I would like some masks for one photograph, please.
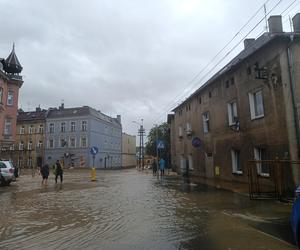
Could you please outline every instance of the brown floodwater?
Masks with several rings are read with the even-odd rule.
[[[293,242],[289,221],[291,206],[273,201],[250,201],[246,196],[189,182],[176,176],[169,176],[159,179],[146,172],[132,170],[98,171],[96,183],[89,180],[90,173],[86,171],[70,170],[65,172],[65,179],[63,184],[55,184],[51,175],[47,186],[42,186],[40,176],[23,175],[8,187],[0,187],[0,249],[178,249],[296,249]]]

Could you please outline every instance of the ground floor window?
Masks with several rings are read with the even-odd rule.
[[[243,172],[240,160],[240,151],[235,149],[232,149],[231,152],[232,169],[232,171],[233,173],[242,174]]]
[[[268,177],[270,174],[270,170],[268,165],[267,164],[267,163],[262,162],[258,162],[257,164],[256,162],[257,169],[257,173],[260,175]],[[262,161],[267,159],[266,154],[266,149],[264,148],[259,147],[255,147],[254,150],[254,154],[255,160]]]

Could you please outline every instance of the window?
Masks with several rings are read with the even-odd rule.
[[[54,124],[52,123],[50,123],[49,128],[49,133],[54,133]]]
[[[71,132],[75,132],[76,127],[75,126],[75,122],[71,122]]]
[[[42,148],[43,144],[42,141],[39,141],[37,145],[38,148]]]
[[[32,150],[32,141],[29,141],[28,144],[28,150]]]
[[[18,159],[18,165],[19,167],[23,167],[23,158],[20,156]]]
[[[13,144],[10,146],[10,150],[14,150],[15,149],[15,145]]]
[[[76,141],[74,137],[70,137],[70,147],[76,147]]]
[[[86,137],[82,137],[81,140],[81,147],[85,147],[83,148],[87,147],[87,141]]]
[[[225,85],[226,88],[229,88],[229,82],[230,81],[226,80]]]
[[[82,121],[82,131],[86,131],[87,129],[87,121]]]
[[[3,88],[0,88],[0,102],[2,105],[3,101]]]
[[[61,125],[61,132],[65,132],[65,122],[62,122]]]
[[[34,130],[34,126],[32,125],[30,125],[28,133],[31,134],[33,134]]]
[[[53,139],[49,139],[48,144],[49,149],[50,148],[54,148],[54,140]]]
[[[256,164],[257,168],[257,172],[259,175],[268,177],[270,173],[269,174],[269,169],[268,165],[264,162],[259,162],[257,163]],[[254,154],[255,160],[262,161],[267,159],[266,154],[266,150],[265,148],[255,147],[254,150]]]
[[[232,168],[232,172],[234,173],[241,174],[243,173],[241,164],[240,159],[240,151],[238,150],[231,150],[231,154]]]
[[[19,150],[23,150],[24,148],[24,142],[22,140],[19,144]]]
[[[12,106],[13,104],[13,91],[9,90],[8,92],[7,105]]]
[[[178,136],[181,137],[183,136],[183,131],[181,126],[179,126],[178,131]]]
[[[61,138],[60,141],[60,147],[64,147],[67,146],[67,141],[63,138]]]
[[[39,127],[39,133],[43,133],[44,129],[43,125],[41,124]]]
[[[11,135],[12,133],[12,120],[10,119],[5,119],[4,136],[5,135]]]
[[[202,115],[203,121],[203,129],[204,133],[208,133],[210,129],[209,122],[209,112],[207,112]]]
[[[258,91],[250,93],[249,94],[250,111],[251,115],[251,119],[254,119],[264,117],[264,113],[263,100],[262,90],[258,90]]]
[[[20,128],[20,134],[24,134],[25,132],[25,127],[23,126],[21,127]]]
[[[187,135],[191,135],[192,133],[192,127],[190,123],[186,123],[186,133]]]
[[[213,97],[212,96],[212,93],[210,91],[209,93],[209,98]]]
[[[235,84],[235,80],[234,77],[231,77],[230,81],[231,85],[234,85]]]
[[[31,163],[33,163],[32,158],[33,157],[29,156],[28,161],[28,166],[31,167],[32,167],[33,164]]]
[[[235,101],[234,101],[232,102],[231,102],[227,104],[228,110],[228,116],[229,124],[230,126],[235,124],[236,123],[238,119],[237,110],[237,105]]]

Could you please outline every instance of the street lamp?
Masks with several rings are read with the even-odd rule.
[[[138,134],[140,138],[139,153],[139,168],[142,168],[143,171],[144,167],[144,157],[143,146],[144,148],[143,143],[144,145],[143,138],[145,133],[145,129],[143,127],[143,119],[141,119],[141,123],[134,121],[131,122],[138,124],[140,127],[139,131],[138,129]]]

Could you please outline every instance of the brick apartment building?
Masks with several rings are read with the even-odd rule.
[[[256,39],[245,39],[244,44],[244,49],[231,61],[182,103],[173,110],[173,114],[168,115],[168,121],[171,132],[171,155],[172,167],[179,172],[188,172],[192,175],[210,178],[216,178],[233,182],[248,182],[246,167],[247,161],[253,159],[261,160],[278,158],[280,159],[299,160],[300,132],[299,133],[300,90],[300,13],[293,18],[294,32],[283,32],[281,16],[270,16],[269,21],[269,32],[265,33]],[[294,165],[286,176],[290,176],[291,183],[300,183],[299,165]],[[270,175],[270,168],[262,163],[256,163],[257,174],[268,179]]]

